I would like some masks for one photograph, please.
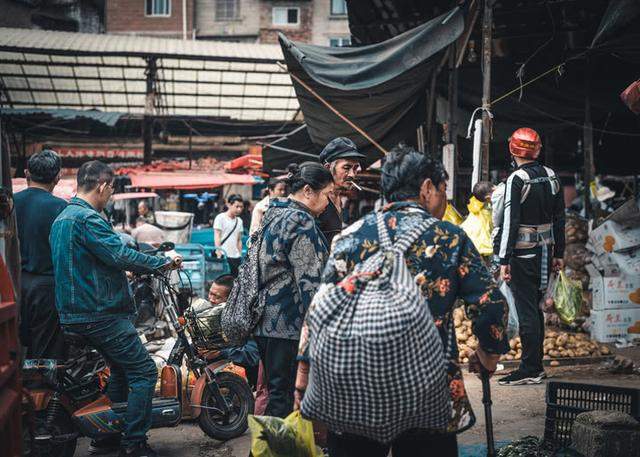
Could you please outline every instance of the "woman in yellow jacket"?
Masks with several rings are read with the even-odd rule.
[[[467,234],[474,244],[479,253],[488,261],[493,254],[492,235],[493,226],[490,202],[491,196],[495,187],[491,182],[485,181],[481,181],[476,183],[473,189],[473,194],[467,206],[469,214],[461,225],[461,227]]]

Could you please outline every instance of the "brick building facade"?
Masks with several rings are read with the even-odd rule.
[[[194,11],[195,0],[107,0],[105,8],[106,33],[140,35],[173,38],[180,38],[193,39]]]

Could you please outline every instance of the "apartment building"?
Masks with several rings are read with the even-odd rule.
[[[277,32],[283,32],[293,40],[328,46],[343,46],[351,44],[347,16],[346,0],[108,0],[106,8],[106,33],[116,33],[161,36],[177,38],[259,43],[277,43]]]

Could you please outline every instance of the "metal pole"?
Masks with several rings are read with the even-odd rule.
[[[491,99],[491,76],[492,44],[493,0],[484,0],[484,7],[482,31],[482,60],[483,90],[482,103],[484,108],[489,108]],[[482,141],[481,174],[481,180],[488,180],[489,176],[489,152],[491,137],[491,120],[487,112],[483,110],[482,115],[483,126]]]
[[[189,123],[189,148],[188,154],[189,160],[189,169],[192,169],[192,161],[193,157],[192,146],[192,132],[193,132],[191,127]]]
[[[156,58],[152,57],[147,59],[147,67],[145,72],[146,76],[146,90],[145,111],[143,119],[143,131],[142,133],[144,145],[143,164],[150,164],[152,159],[153,127],[153,115],[155,112],[155,83],[157,71]]]
[[[593,129],[591,115],[591,79],[592,77],[591,64],[587,59],[587,72],[585,80],[585,115],[583,132],[584,144],[583,150],[584,152],[584,194],[585,216],[590,219],[593,215],[593,209],[591,205],[591,200],[590,185],[594,178],[595,173],[594,160],[594,146]]]
[[[458,122],[457,118],[458,98],[458,69],[456,61],[455,44],[452,44],[453,48],[449,56],[449,67],[448,96],[447,145],[445,145],[448,149],[443,149],[443,162],[447,153],[449,155],[448,160],[451,160],[450,164],[451,170],[449,180],[449,185],[447,191],[449,200],[455,201],[457,188],[457,150],[458,152],[457,131]]]

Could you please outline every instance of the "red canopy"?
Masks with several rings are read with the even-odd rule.
[[[128,175],[132,182],[131,185],[138,188],[161,189],[175,189],[186,190],[205,189],[219,187],[230,184],[237,184],[252,185],[262,182],[261,178],[250,175],[245,175],[225,173],[209,173],[189,171],[176,171],[172,172],[150,172],[132,173]]]

